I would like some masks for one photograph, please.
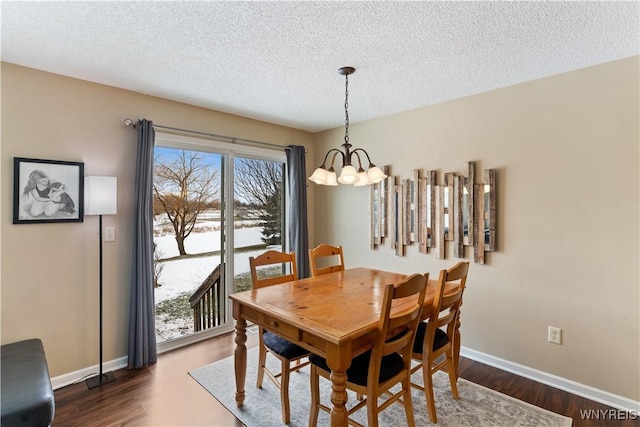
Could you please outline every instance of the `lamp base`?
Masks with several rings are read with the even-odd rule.
[[[91,389],[107,383],[115,381],[115,377],[113,372],[108,372],[87,379],[85,382],[87,385],[88,389]]]

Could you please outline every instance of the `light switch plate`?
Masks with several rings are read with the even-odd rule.
[[[115,227],[105,227],[104,241],[107,242],[112,242],[116,240],[115,235]]]

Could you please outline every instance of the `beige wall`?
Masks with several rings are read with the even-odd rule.
[[[407,179],[412,169],[461,172],[468,161],[477,161],[479,168],[498,168],[498,252],[488,254],[488,266],[472,264],[463,317],[463,346],[638,401],[640,397],[639,340],[639,152],[638,57],[635,57],[350,126],[350,137],[355,146],[366,148],[378,165],[390,164],[395,175]],[[123,126],[122,119],[144,117],[161,124],[282,144],[319,145],[307,154],[309,174],[327,149],[341,144],[343,128],[315,135],[134,93],[2,63],[0,194],[1,260],[0,267],[2,343],[37,336],[43,339],[53,377],[94,365],[98,359],[97,276],[98,267],[97,218],[88,216],[82,224],[12,225],[12,160],[13,156],[83,161],[86,174],[118,176],[118,216],[104,217],[105,225],[117,227],[117,242],[105,244],[105,361],[125,356],[132,219],[135,132]],[[450,249],[447,260],[438,260],[409,246],[406,257],[396,257],[388,246],[372,252],[368,247],[367,189],[347,187],[327,188],[310,185],[311,244],[325,241],[345,246],[347,266],[370,266],[402,272],[428,271],[433,274],[456,261]],[[547,325],[564,328],[563,345],[557,346],[546,342]],[[357,120],[357,104],[367,96],[353,93],[350,108],[351,120]]]
[[[95,365],[98,361],[98,217],[86,216],[84,223],[12,225],[13,156],[85,162],[85,175],[110,175],[118,177],[118,215],[104,217],[104,226],[116,226],[117,242],[104,244],[104,361],[126,356],[133,201],[133,190],[136,149],[136,131],[123,125],[124,118],[146,118],[159,124],[285,145],[293,144],[310,146],[313,137],[308,133],[78,80],[2,63],[1,74],[2,101],[1,160],[1,323],[2,343],[35,337],[43,339],[51,375],[58,376]],[[306,157],[313,166],[313,152]]]
[[[350,142],[356,147],[366,148],[377,165],[391,164],[393,174],[406,180],[413,169],[440,171],[462,173],[467,161],[477,161],[478,169],[498,168],[498,252],[488,254],[488,265],[471,264],[462,322],[463,343],[465,347],[637,401],[640,401],[639,306],[639,59],[634,57],[374,120],[351,125]],[[344,245],[347,267],[368,266],[408,273],[427,271],[433,274],[457,261],[450,247],[446,261],[418,252],[417,247],[408,247],[406,257],[397,257],[388,246],[370,251],[367,218],[368,188],[338,187],[316,187],[316,239]],[[343,129],[336,129],[316,135],[316,159],[341,143]],[[563,328],[563,345],[546,343],[548,325]],[[366,94],[352,93],[350,118],[357,119],[358,104],[366,101]]]

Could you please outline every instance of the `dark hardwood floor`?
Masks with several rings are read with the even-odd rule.
[[[116,381],[88,391],[84,382],[68,386],[55,391],[56,412],[53,427],[81,426],[243,426],[240,422],[203,388],[188,375],[188,371],[232,355],[235,347],[234,334],[230,334],[207,340],[184,348],[161,354],[157,363],[152,367],[131,371],[124,369],[115,372]],[[619,426],[640,426],[640,419],[614,420],[583,420],[580,410],[612,410],[612,408],[468,359],[462,358],[460,368],[460,377],[554,412],[572,417],[574,427]],[[257,344],[256,334],[248,334],[247,346],[251,347]]]

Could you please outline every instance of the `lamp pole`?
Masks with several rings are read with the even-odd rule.
[[[103,373],[103,214],[116,214],[116,177],[85,177],[85,214],[92,215],[98,215],[99,219],[99,374],[89,378],[85,381],[89,389],[97,387],[116,380],[113,372]]]

